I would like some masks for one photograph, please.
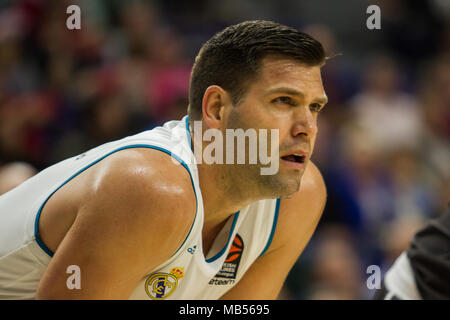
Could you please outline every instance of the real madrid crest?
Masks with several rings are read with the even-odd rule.
[[[170,273],[155,273],[150,275],[147,279],[145,283],[145,288],[147,295],[151,298],[156,300],[160,300],[165,299],[171,295],[175,290],[177,288],[178,282],[184,275],[184,268],[176,267],[171,269]]]

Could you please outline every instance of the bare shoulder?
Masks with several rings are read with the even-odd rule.
[[[46,203],[39,220],[39,235],[48,248],[54,253],[76,220],[88,215],[91,220],[96,219],[106,221],[113,219],[120,221],[121,225],[133,224],[137,221],[141,221],[143,227],[154,219],[164,216],[164,222],[174,229],[179,228],[181,235],[188,224],[177,225],[178,221],[192,221],[195,214],[196,200],[189,174],[186,169],[167,154],[157,150],[145,148],[134,148],[120,151],[109,156],[82,172],[59,189]],[[94,223],[87,223],[83,228],[90,230],[98,226]]]
[[[178,226],[174,222],[184,221],[178,225],[185,227],[187,221],[195,215],[196,200],[190,176],[186,169],[169,155],[154,149],[142,148],[134,148],[121,151],[110,156],[108,161],[104,161],[91,176],[90,181],[89,203],[94,206],[103,207],[122,208],[123,210],[114,210],[125,223],[129,220],[135,220],[135,213],[141,219],[164,219],[174,227]]]
[[[302,179],[300,190],[290,197],[281,200],[276,230],[271,249],[279,247],[289,243],[295,246],[298,241],[305,244],[314,231],[322,215],[323,210],[325,206],[327,194],[325,184],[322,176],[319,170],[315,164],[311,162],[309,163]],[[293,237],[294,233],[298,236]]]
[[[189,173],[184,166],[167,154],[157,150],[145,148],[134,148],[120,151],[110,156],[101,162],[95,173],[90,176],[92,191],[96,196],[103,196],[110,197],[114,194],[121,193],[131,198],[120,199],[131,205],[135,200],[139,203],[149,201],[147,199],[162,196],[181,200],[176,202],[184,201],[194,196],[193,189]]]

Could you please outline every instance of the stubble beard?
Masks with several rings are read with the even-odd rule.
[[[225,192],[234,198],[260,200],[265,199],[288,198],[299,190],[304,170],[301,172],[287,172],[280,167],[280,162],[278,165],[279,171],[272,175],[265,175],[261,174],[263,166],[258,160],[256,164],[249,164],[249,149],[247,143],[245,153],[246,155],[244,164],[237,164],[236,159],[233,164],[222,164],[221,177],[222,187]],[[242,122],[237,112],[233,113],[234,109],[227,124],[227,128],[232,129],[241,129],[246,130],[249,128],[246,124]],[[237,155],[237,151],[235,148],[234,155]],[[225,129],[221,132],[225,135]],[[270,151],[270,143],[268,147]],[[223,150],[227,150],[225,146]],[[280,161],[279,157],[276,161]]]
[[[273,175],[261,175],[261,165],[257,164],[225,164],[222,165],[221,182],[223,191],[231,197],[235,199],[244,200],[248,199],[254,201],[266,199],[284,198],[288,198],[300,189],[302,173],[295,173],[279,172]]]

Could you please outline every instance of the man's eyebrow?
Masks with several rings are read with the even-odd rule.
[[[303,98],[305,97],[304,93],[298,90],[286,87],[279,87],[268,91],[266,95],[270,95],[276,93],[281,93],[288,94],[293,96],[297,96]],[[328,99],[326,95],[322,96],[324,97],[318,97],[313,100],[316,102],[325,105],[328,101]]]

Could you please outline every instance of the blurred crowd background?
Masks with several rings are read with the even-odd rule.
[[[323,70],[324,85],[330,102],[319,118],[319,135],[313,159],[321,170],[327,185],[328,201],[318,230],[290,273],[281,295],[283,299],[369,299],[374,292],[366,286],[368,265],[379,265],[383,274],[401,252],[406,249],[414,233],[430,218],[436,217],[448,206],[450,191],[450,2],[444,0],[422,1],[341,1],[257,0],[141,1],[97,0],[73,1],[51,0],[1,0],[0,5],[0,195],[46,167],[106,142],[155,127],[168,120],[179,119],[186,114],[190,70],[195,56],[204,41],[228,25],[246,20],[261,19],[277,21],[306,31],[322,42],[330,58]],[[75,3],[81,7],[81,30],[66,29],[66,7]],[[381,30],[368,30],[366,7],[375,3],[381,8]]]

